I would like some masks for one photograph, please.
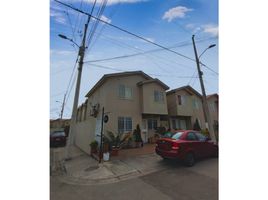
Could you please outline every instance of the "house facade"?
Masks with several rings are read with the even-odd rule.
[[[193,129],[194,124],[197,120],[199,124],[201,129],[205,129],[205,123],[202,105],[202,98],[200,94],[190,86],[184,86],[167,92],[167,99],[168,109],[170,124],[170,128],[173,129]]]
[[[203,109],[202,102],[202,97],[200,93],[195,90],[190,86],[182,86],[184,87],[177,88],[167,92],[166,96],[167,96],[168,111],[169,117],[170,129],[193,129],[197,119],[199,125],[201,129],[205,129],[205,122]],[[208,104],[210,117],[213,124],[215,136],[218,137],[218,94],[207,95],[207,100]]]
[[[212,125],[213,123],[214,132],[217,139],[218,137],[219,121],[219,99],[218,94],[212,94],[207,96],[207,100],[210,114]]]
[[[131,132],[135,129],[137,124],[139,124],[142,132],[142,138],[145,143],[153,136],[155,127],[163,126],[168,128],[168,111],[167,106],[166,91],[170,88],[159,80],[151,77],[141,71],[134,71],[132,72],[128,72],[109,74],[104,75],[86,95],[86,101],[78,108],[76,124],[74,128],[75,134],[75,144],[83,150],[89,153],[89,143],[95,139],[100,140],[102,109],[104,106],[104,112],[109,118],[108,122],[104,124],[104,133],[107,131],[111,131],[115,133],[124,133]]]

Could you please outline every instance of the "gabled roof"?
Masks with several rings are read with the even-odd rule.
[[[126,76],[139,75],[143,76],[146,80],[149,80],[154,79],[152,77],[148,75],[141,71],[133,71],[129,72],[123,72],[117,73],[105,74],[94,86],[86,95],[86,97],[88,97],[98,89],[108,78],[115,77]]]
[[[156,83],[163,87],[166,91],[167,90],[170,88],[168,86],[158,79],[156,78],[154,79],[143,81],[138,82],[137,85],[139,86],[150,83]]]
[[[166,93],[167,95],[172,94],[178,91],[183,90],[187,91],[189,94],[194,94],[201,98],[202,98],[202,95],[190,86],[188,85],[186,86],[180,87],[169,91]]]
[[[207,99],[208,99],[214,96],[217,98],[218,98],[218,94],[216,93],[208,95],[207,94]]]

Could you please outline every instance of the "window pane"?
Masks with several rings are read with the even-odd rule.
[[[131,99],[132,97],[132,89],[127,87],[125,87],[125,98],[127,99]]]
[[[206,137],[200,133],[195,133],[199,141],[206,141]]]
[[[176,96],[178,97],[178,105],[182,105],[182,100],[181,95]]]
[[[120,133],[124,132],[124,118],[122,117],[118,117],[118,132]]]
[[[125,131],[132,131],[132,119],[130,117],[126,117],[125,119],[126,123],[124,124],[126,124]]]
[[[196,137],[194,133],[190,132],[190,134],[189,132],[186,138],[188,140],[196,140]]]
[[[123,85],[119,85],[119,97],[121,98],[125,98],[125,86]]]

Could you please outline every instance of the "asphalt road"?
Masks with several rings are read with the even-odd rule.
[[[151,199],[158,200],[168,200],[172,199],[181,200],[218,200],[218,159],[212,158],[214,159],[208,159],[197,162],[195,166],[190,168],[186,168],[178,162],[170,161],[165,162],[165,167],[163,170],[140,177],[134,178],[116,183],[92,186],[70,185],[58,181],[53,177],[51,177],[50,184],[50,199],[53,200],[114,200],[112,199],[121,200],[135,200],[139,199],[143,200]]]

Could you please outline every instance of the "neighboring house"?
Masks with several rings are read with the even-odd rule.
[[[70,125],[71,120],[69,119],[56,119],[54,120],[50,120],[50,132],[56,131],[59,130],[67,130]]]
[[[77,116],[77,120],[75,128],[75,144],[85,151],[89,153],[90,148],[89,147],[90,142],[95,139],[99,140],[100,137],[102,106],[109,117],[109,122],[104,124],[104,133],[107,131],[111,131],[115,133],[126,133],[134,130],[139,123],[142,133],[143,142],[147,142],[149,137],[153,136],[154,131],[157,127],[164,126],[168,129],[168,113],[166,95],[165,91],[169,89],[169,87],[159,80],[151,77],[141,71],[134,71],[132,72],[128,72],[109,74],[104,75],[86,95],[87,99],[78,109]]]
[[[219,105],[218,103],[219,99],[218,94],[212,94],[207,96],[207,101],[209,109],[211,120],[211,121],[213,125],[215,135],[218,139],[218,135],[219,119],[219,115],[218,113],[219,109]]]
[[[170,128],[173,129],[193,129],[193,126],[196,120],[197,119],[202,130],[203,129],[205,128],[205,123],[202,105],[202,96],[195,90],[190,86],[184,86],[167,92],[167,98],[168,110],[170,122]]]

